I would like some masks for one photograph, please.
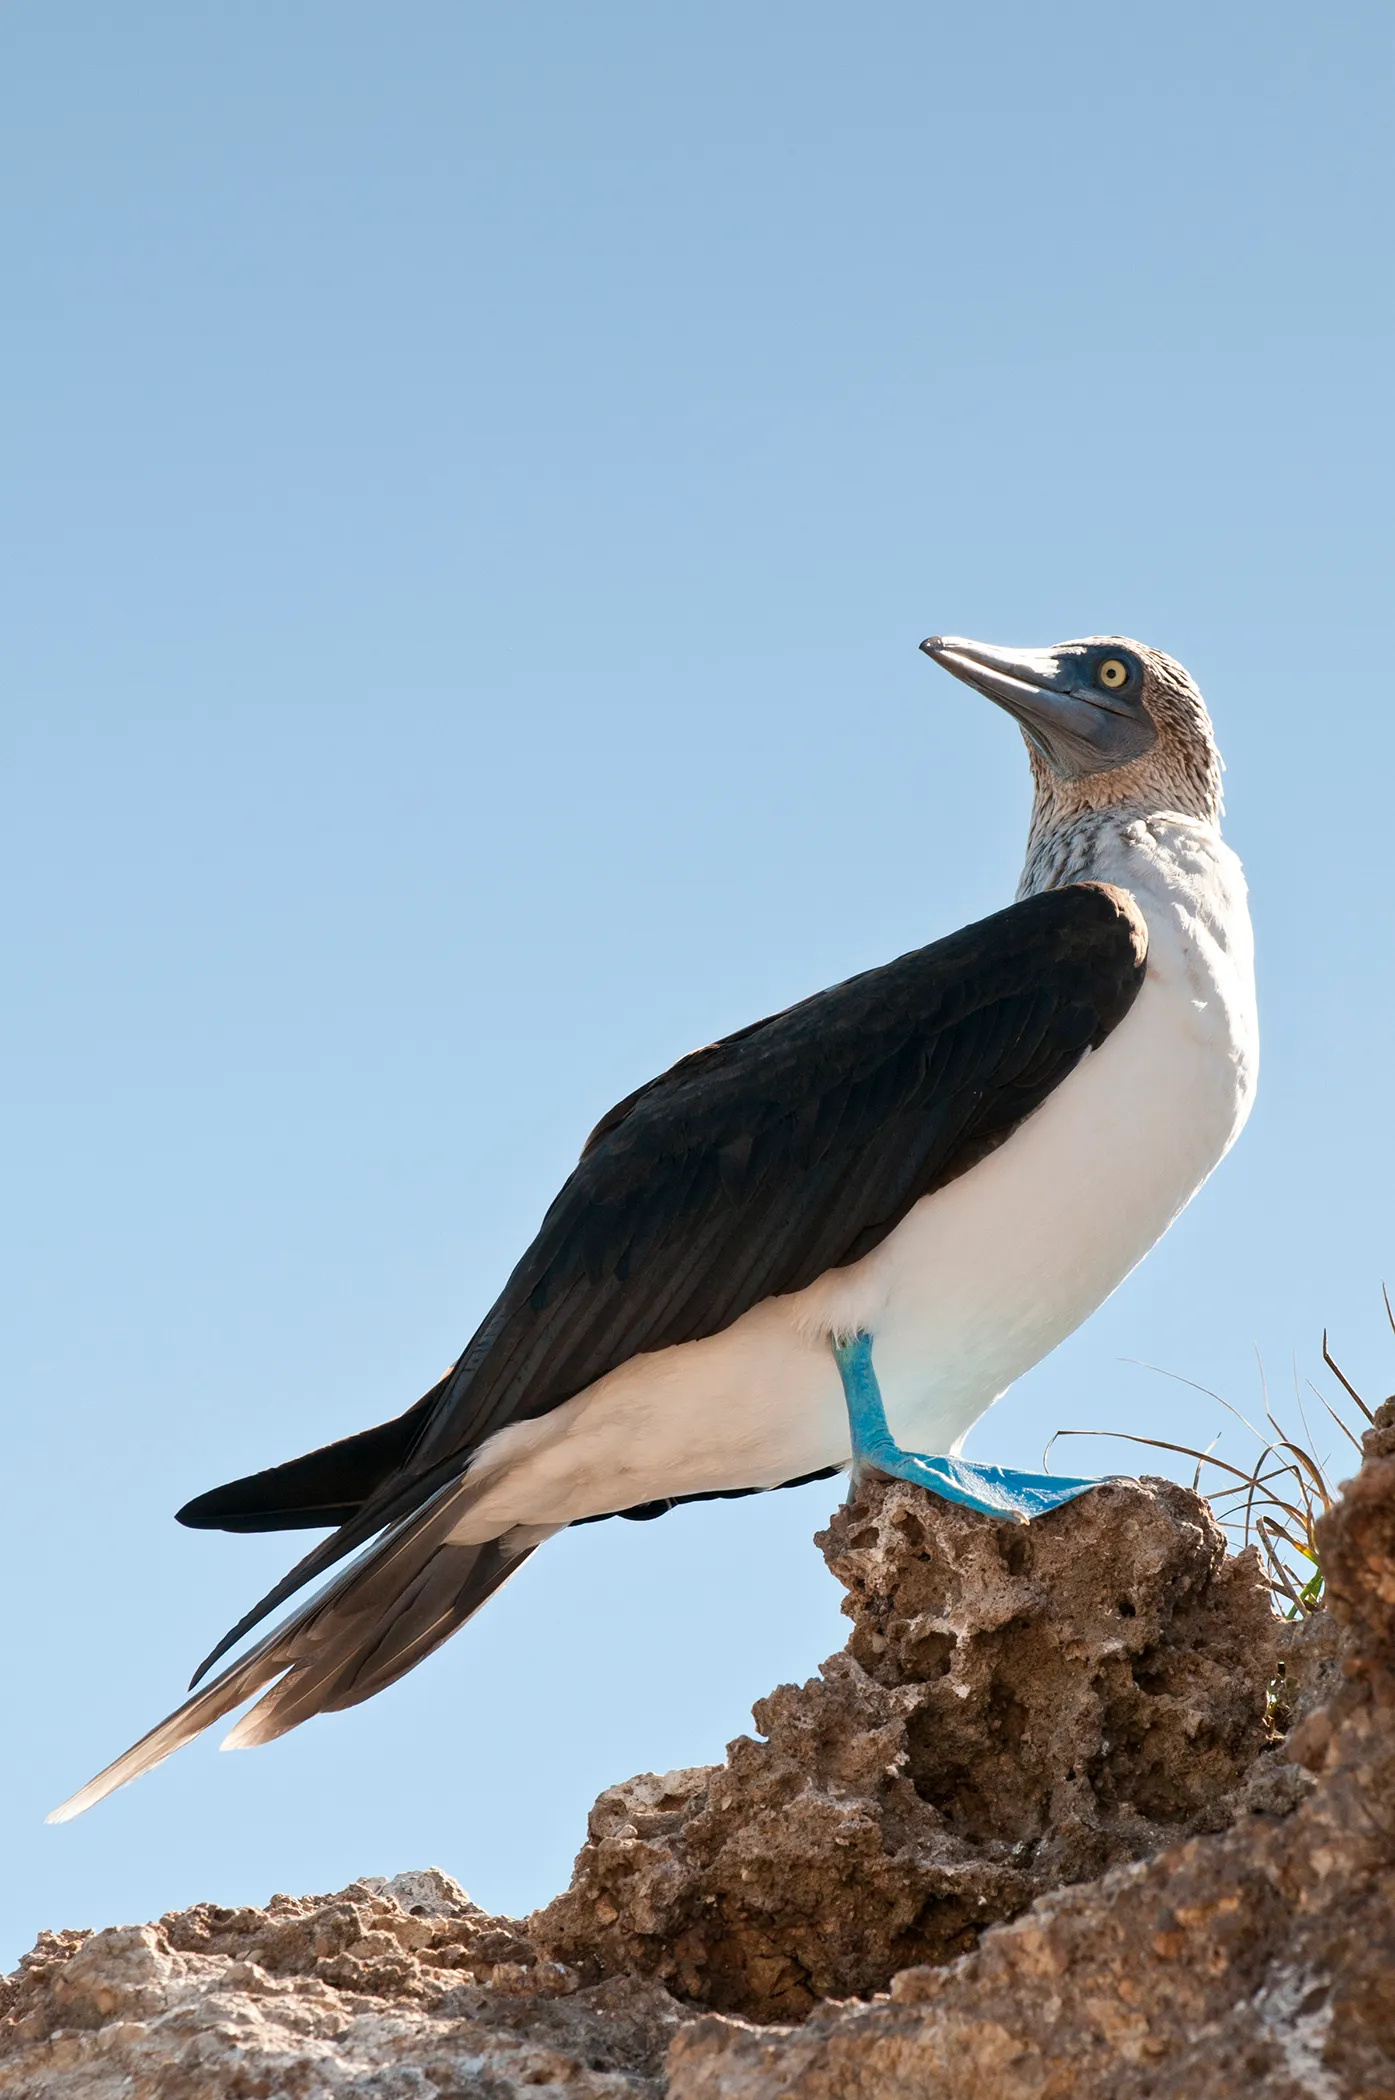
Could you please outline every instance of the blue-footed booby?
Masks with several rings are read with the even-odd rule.
[[[1179,663],[1118,636],[1021,650],[938,636],[921,645],[933,661],[1013,715],[1025,738],[1036,791],[1018,900],[990,917],[695,1051],[605,1115],[487,1318],[447,1376],[397,1420],[199,1497],[178,1514],[187,1525],[249,1531],[335,1526],[217,1646],[194,1683],[293,1593],[352,1554],[349,1564],[57,1812],[73,1816],[259,1692],[228,1744],[264,1744],[314,1714],[360,1703],[433,1651],[559,1528],[615,1514],[654,1516],[679,1501],[745,1494],[868,1465],[1003,1518],[1027,1519],[1093,1484],[974,1465],[959,1455],[966,1432],[996,1398],[1094,1311],[1163,1233],[1233,1143],[1251,1107],[1258,1058],[1251,938],[1242,868],[1220,836],[1220,762],[1203,698]]]

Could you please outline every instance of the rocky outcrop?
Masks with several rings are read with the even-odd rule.
[[[633,1779],[599,1797],[569,1891],[528,1922],[533,1939],[586,1976],[652,1974],[686,1999],[760,2020],[799,2018],[820,2000],[884,1990],[898,1971],[966,1952],[987,1925],[1018,1915],[1038,1894],[1153,1854],[1179,1837],[1228,1825],[1265,1743],[1268,1693],[1276,1674],[1278,1627],[1255,1555],[1233,1557],[1203,1500],[1168,1481],[1111,1484],[1026,1528],[986,1519],[898,1482],[875,1480],[819,1537],[854,1624],[849,1644],[810,1684],[782,1687],[754,1709],[761,1740],[738,1739],[722,1766]]]
[[[898,1975],[887,1998],[869,2005],[820,2007],[800,2028],[769,2029],[710,2017],[679,2032],[670,2054],[671,2100],[854,2100],[913,2093],[920,2100],[1294,2100],[1390,2100],[1395,2091],[1395,1408],[1388,1402],[1367,1440],[1367,1464],[1319,1530],[1332,1616],[1347,1639],[1341,1684],[1328,1706],[1312,1708],[1290,1738],[1289,1753],[1315,1780],[1291,1814],[1247,1814],[1228,1831],[1169,1849],[1151,1860],[1043,1898],[1022,1918],[987,1933],[975,1953],[944,1968],[919,1967]]]
[[[723,1765],[632,1780],[600,1797],[568,1892],[524,1924],[488,1916],[436,1871],[236,1912],[202,1904],[149,1926],[47,1935],[0,1991],[0,2095],[22,2100],[228,2100],[509,2095],[539,2084],[619,2099],[801,2100],[1391,2100],[1395,2093],[1395,1404],[1368,1437],[1366,1466],[1321,1528],[1331,1610],[1294,1629],[1273,1618],[1252,1556],[1229,1557],[1205,1503],[1170,1483],[1112,1484],[1023,1531],[947,1508],[898,1483],[872,1482],[821,1539],[854,1624],[848,1647],[809,1684],[773,1692]]]

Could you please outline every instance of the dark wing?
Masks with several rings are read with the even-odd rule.
[[[416,1469],[463,1457],[503,1424],[544,1414],[633,1356],[718,1333],[763,1299],[795,1292],[871,1251],[921,1198],[965,1171],[1004,1140],[1126,1013],[1143,979],[1147,932],[1131,898],[1102,886],[1081,885],[1029,899],[942,941],[857,977],[685,1059],[602,1120],[481,1334],[447,1382],[411,1463]]]
[[[544,1415],[635,1355],[715,1334],[765,1298],[794,1292],[872,1250],[922,1197],[964,1172],[1004,1140],[1128,1011],[1146,972],[1146,926],[1127,892],[1083,883],[1030,898],[927,947],[853,978],[686,1058],[604,1117],[492,1311],[415,1426],[413,1446],[338,1532],[312,1551],[229,1636],[215,1658],[284,1598],[386,1525],[401,1521],[464,1471],[481,1442],[508,1423]],[[294,1473],[297,1505],[344,1506],[334,1480],[317,1496],[304,1459],[248,1482]],[[327,1468],[379,1431],[319,1454]]]

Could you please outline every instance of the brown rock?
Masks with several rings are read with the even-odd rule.
[[[1042,1898],[1020,1919],[986,1932],[976,1952],[948,1966],[915,1968],[896,1977],[889,1997],[868,2005],[820,2007],[801,2028],[775,2030],[711,2016],[680,2031],[670,2055],[671,2100],[884,2100],[906,2093],[923,2100],[1258,2100],[1390,2100],[1395,2093],[1395,1456],[1373,1456],[1319,1531],[1333,1612],[1351,1642],[1343,1682],[1329,1709],[1306,1718],[1298,1747],[1322,1776],[1292,1815],[1245,1817],[1226,1833],[1197,1838],[1148,1861]]]
[[[1151,1854],[1183,1834],[1226,1827],[1266,1735],[1266,1697],[1277,1667],[1278,1627],[1255,1555],[1231,1558],[1203,1500],[1167,1480],[1111,1484],[1024,1528],[931,1500],[921,1490],[877,1477],[819,1538],[855,1626],[847,1648],[804,1687],[783,1686],[754,1709],[764,1741],[737,1739],[724,1766],[633,1779],[599,1797],[569,1891],[528,1922],[536,1943],[586,1975],[653,1974],[686,1999],[761,2020],[798,2017],[821,1999],[883,1990],[898,1970],[965,1952],[987,1924],[1016,1915],[1039,1893]],[[1285,1766],[1276,1788],[1292,1806],[1302,1775]]]
[[[1362,1439],[1364,1455],[1368,1458],[1395,1456],[1395,1395],[1380,1405],[1374,1413],[1370,1427],[1364,1434]]]
[[[524,2087],[557,2086],[580,2100],[660,2100],[666,2057],[672,2100],[1360,2100],[1395,2100],[1395,1404],[1367,1440],[1367,1462],[1320,1532],[1332,1612],[1291,1628],[1272,1619],[1252,1557],[1227,1558],[1206,1506],[1167,1482],[1108,1487],[1022,1533],[929,1503],[907,1487],[874,1483],[824,1538],[854,1623],[850,1646],[805,1688],[783,1687],[756,1710],[765,1741],[739,1740],[724,1765],[632,1781],[600,1797],[570,1891],[526,1924],[486,1915],[437,1870],[237,1911],[204,1904],[147,1926],[47,1935],[0,1989],[0,2100],[455,2100],[523,2100]],[[760,2025],[677,2002],[664,1980],[686,1999],[787,2021]]]
[[[540,1957],[514,1924],[481,1912],[447,1875],[430,1870],[385,1881],[369,1879],[328,1898],[273,1897],[266,1908],[225,1909],[205,1903],[147,1926],[45,1936],[0,1991],[0,2093],[8,2100],[144,2100],[326,2100],[359,2093],[386,2100],[467,2094],[505,2100],[541,2085],[564,2088],[576,2100],[647,2100],[660,2091],[665,2050],[684,2013],[656,1984],[622,1979],[579,1990],[576,1977]]]

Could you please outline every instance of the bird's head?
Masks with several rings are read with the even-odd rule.
[[[1091,811],[1120,806],[1170,810],[1215,823],[1221,814],[1221,763],[1204,700],[1186,670],[1166,654],[1123,637],[1097,636],[1037,649],[1012,649],[949,636],[928,638],[920,647],[936,662],[1016,718],[1027,744],[1036,788],[1037,820],[1060,821]]]

